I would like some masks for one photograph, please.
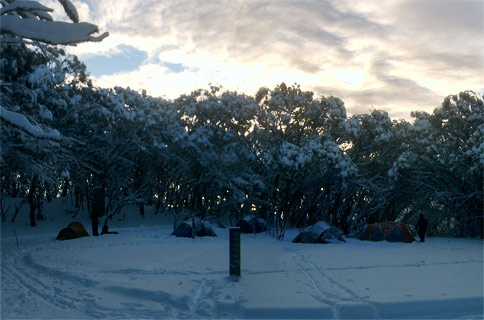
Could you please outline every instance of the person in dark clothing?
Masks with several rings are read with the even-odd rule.
[[[108,226],[106,221],[102,229],[101,235],[108,234],[118,234],[118,232],[112,232],[108,230]]]
[[[425,242],[425,234],[428,228],[428,222],[425,218],[423,214],[420,214],[417,222],[416,227],[418,233],[419,239],[420,237],[420,242]]]

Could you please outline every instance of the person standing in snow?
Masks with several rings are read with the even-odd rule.
[[[420,242],[425,242],[425,234],[428,227],[428,222],[425,218],[423,214],[420,214],[417,222],[416,227],[418,233],[419,239],[420,237]]]

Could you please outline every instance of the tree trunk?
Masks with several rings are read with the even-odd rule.
[[[13,180],[12,183],[12,188],[11,193],[12,191],[11,195],[14,199],[15,198],[19,195],[18,194],[20,187],[16,180]]]
[[[1,221],[2,223],[5,222],[6,214],[3,207],[3,196],[0,200],[0,207],[1,217]]]
[[[102,181],[101,185],[97,187],[94,191],[92,209],[91,218],[92,228],[92,232],[93,236],[99,236],[98,228],[99,224],[99,218],[105,215],[105,196],[106,182]]]
[[[197,213],[201,219],[205,219],[205,210],[203,202],[203,191],[202,193],[203,188],[200,184],[196,184],[194,188],[193,201],[192,206],[192,210],[197,212]]]
[[[70,179],[66,178],[65,177],[64,182],[62,194],[61,196],[64,197],[66,197],[68,193],[69,185],[69,180]]]
[[[99,236],[98,225],[99,227],[99,217],[97,216],[95,211],[93,211],[93,215],[92,213],[91,217],[92,235],[95,236]]]
[[[41,221],[46,219],[45,218],[42,213],[42,207],[43,203],[40,195],[38,195],[35,202],[36,202],[37,216],[37,221]]]
[[[37,179],[38,179],[37,175],[35,174],[32,179],[31,184],[28,195],[28,201],[30,209],[30,216],[29,214],[30,219],[30,223],[31,227],[35,227],[36,225],[35,214],[36,208],[35,195],[35,191],[37,183]]]
[[[195,238],[196,234],[196,229],[195,216],[193,210],[192,213],[192,238]]]
[[[75,186],[74,190],[75,196],[75,207],[78,208],[80,207],[80,187],[76,186]]]
[[[144,202],[139,202],[138,205],[140,213],[140,214],[144,219],[145,217],[145,213]]]

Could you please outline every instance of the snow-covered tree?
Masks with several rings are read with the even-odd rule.
[[[2,169],[8,168],[9,175],[2,173],[2,184],[24,184],[23,189],[28,190],[28,199],[31,210],[31,225],[35,227],[35,201],[39,210],[41,186],[48,190],[58,174],[65,171],[59,168],[59,160],[63,154],[60,150],[66,140],[55,126],[59,121],[58,114],[54,110],[66,109],[70,89],[81,83],[86,84],[85,67],[76,59],[71,59],[60,49],[46,44],[74,44],[86,41],[100,41],[108,35],[92,36],[98,31],[96,26],[88,23],[80,23],[76,9],[69,0],[59,0],[73,23],[54,21],[49,14],[52,10],[34,1],[1,1],[0,48],[1,79],[0,116],[2,131],[2,154],[1,161]],[[6,188],[2,187],[2,193]]]
[[[264,180],[264,192],[262,196],[269,205],[260,208],[273,223],[280,238],[284,236],[286,225],[301,226],[305,223],[311,223],[324,217],[333,220],[331,212],[334,194],[340,194],[345,187],[345,180],[356,172],[350,158],[345,155],[336,142],[337,129],[346,118],[345,106],[339,99],[332,97],[313,98],[314,93],[302,91],[298,85],[288,87],[283,82],[273,90],[261,88],[255,97],[259,105],[255,130],[249,135],[258,156],[260,174]],[[334,219],[336,224],[338,219]]]
[[[87,197],[89,210],[91,217],[93,234],[98,236],[98,229],[99,219],[107,214],[111,216],[119,212],[121,208],[127,204],[143,204],[148,191],[148,174],[152,174],[150,159],[157,161],[162,159],[154,159],[154,150],[162,143],[152,129],[163,124],[163,115],[158,107],[163,103],[163,99],[155,99],[137,93],[131,90],[117,87],[112,89],[83,88],[76,107],[72,110],[73,122],[66,132],[72,139],[70,146],[70,151],[72,155],[69,168],[73,182]]]
[[[59,114],[66,113],[67,103],[73,82],[78,82],[80,77],[85,81],[85,68],[76,60],[68,56],[61,50],[54,47],[39,45],[35,48],[29,48],[23,43],[14,44],[2,43],[0,48],[1,52],[0,62],[2,71],[0,75],[0,115],[2,135],[2,155],[0,159],[2,167],[2,184],[13,186],[21,184],[24,190],[29,190],[29,202],[33,213],[33,196],[40,195],[40,191],[32,193],[40,187],[49,189],[62,169],[59,164],[65,139],[59,132],[58,127]],[[32,214],[31,224],[36,225]],[[10,192],[6,188],[2,188],[3,192]]]
[[[220,215],[237,213],[252,188],[258,184],[260,179],[251,170],[252,155],[250,149],[245,140],[245,135],[251,126],[257,106],[251,98],[234,92],[227,92],[219,93],[220,89],[212,86],[211,90],[198,90],[189,95],[184,95],[174,101],[176,108],[179,112],[180,120],[184,132],[168,145],[168,152],[173,155],[176,165],[176,198],[171,197],[172,201],[184,203],[183,207],[187,208],[204,217],[210,214]]]
[[[133,90],[116,87],[112,99],[115,101],[117,110],[122,111],[122,114],[130,120],[130,134],[133,138],[136,137],[136,143],[138,147],[131,156],[132,164],[125,173],[130,179],[129,187],[123,189],[131,194],[131,199],[139,206],[140,214],[144,217],[144,208],[145,202],[152,202],[154,195],[160,193],[160,185],[164,184],[165,177],[161,178],[166,168],[170,167],[169,159],[167,148],[169,141],[173,141],[181,130],[177,120],[177,113],[170,102],[164,99],[151,97],[145,94],[146,92],[139,93]],[[123,126],[123,129],[128,129]]]
[[[346,138],[345,151],[351,158],[358,169],[358,178],[353,184],[350,198],[353,203],[351,222],[355,227],[361,224],[372,220],[377,221],[394,220],[396,216],[390,192],[389,178],[387,173],[400,153],[400,149],[403,142],[398,133],[398,127],[403,124],[396,122],[392,122],[387,113],[379,110],[372,110],[370,114],[355,115],[345,123],[345,132]]]
[[[414,219],[417,212],[429,213],[432,233],[445,233],[460,236],[483,236],[483,200],[484,186],[483,182],[484,150],[484,117],[483,98],[470,90],[446,98],[440,107],[436,108],[432,114],[418,112],[412,113],[416,119],[414,125],[409,128],[409,143],[408,147],[395,162],[389,174],[395,181],[395,187],[399,189],[403,199],[407,198],[412,199],[403,217],[407,219]]]

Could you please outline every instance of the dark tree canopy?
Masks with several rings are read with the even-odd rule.
[[[181,215],[190,212],[199,217],[230,217],[233,222],[250,214],[264,218],[282,239],[286,227],[304,227],[322,219],[347,232],[354,232],[368,222],[394,220],[415,225],[419,213],[425,213],[430,221],[430,233],[436,235],[483,236],[483,217],[484,115],[483,97],[469,90],[449,96],[432,113],[412,112],[413,122],[391,120],[386,112],[376,109],[367,114],[347,116],[344,102],[336,97],[319,96],[296,85],[280,84],[273,89],[262,88],[253,96],[223,90],[214,86],[183,95],[174,100],[152,97],[143,92],[118,87],[107,89],[93,87],[83,63],[47,41],[26,44],[24,35],[16,35],[19,40],[1,42],[0,62],[1,176],[1,197],[23,197],[31,203],[31,225],[42,220],[41,203],[55,197],[73,195],[77,207],[86,206],[93,221],[93,233],[97,232],[98,220],[111,218],[127,204],[137,204],[144,215],[144,204],[154,204],[158,210]],[[17,10],[18,15],[9,15],[11,1],[1,13],[22,19],[28,10]],[[77,16],[67,1],[61,1],[74,23]],[[13,33],[2,30],[3,36],[13,37]],[[38,16],[36,21],[41,22],[48,18]]]

